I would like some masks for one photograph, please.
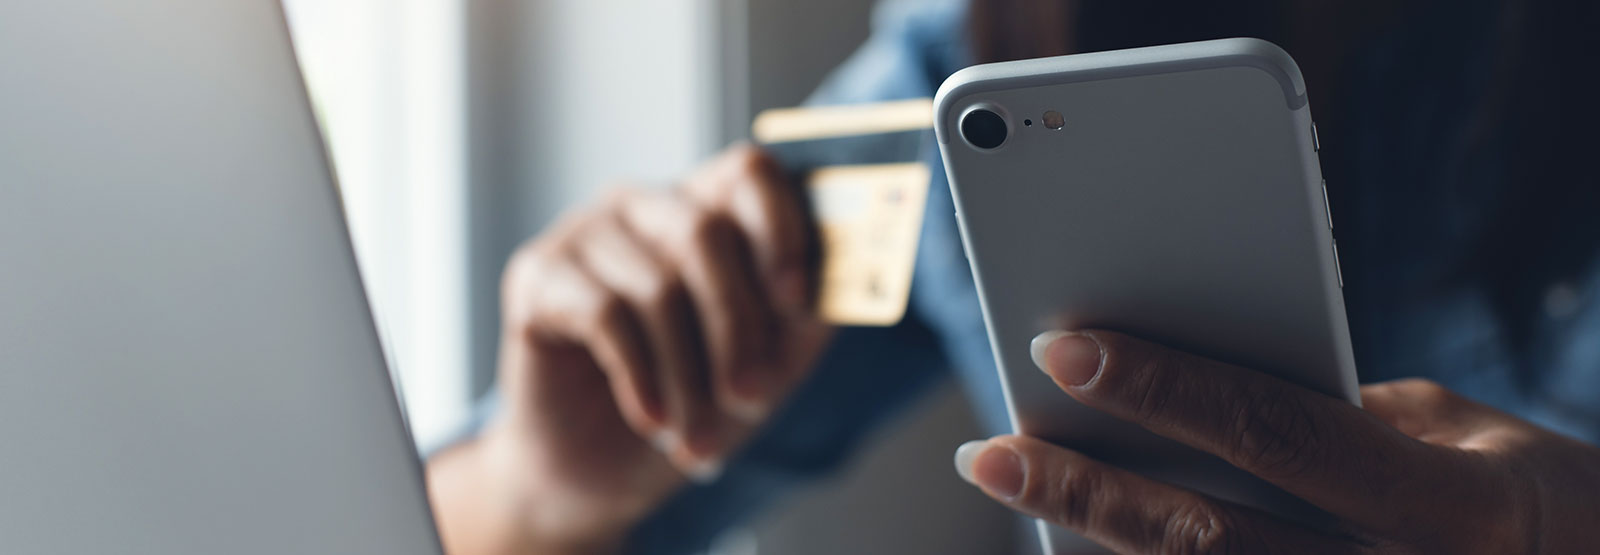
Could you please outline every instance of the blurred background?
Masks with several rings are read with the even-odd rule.
[[[568,205],[590,198],[619,183],[663,184],[732,140],[745,138],[752,114],[765,108],[795,105],[867,37],[871,0],[604,0],[286,0],[296,44],[329,145],[348,210],[356,247],[419,446],[426,448],[448,438],[493,380],[498,334],[498,281],[506,257]],[[980,434],[960,393],[950,383],[884,428],[842,473],[756,517],[747,528],[727,533],[712,552],[731,554],[869,553],[1006,553],[1016,547],[1017,520],[959,480],[949,459],[957,445]]]

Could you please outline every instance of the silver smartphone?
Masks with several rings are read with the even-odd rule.
[[[1319,144],[1301,73],[1289,54],[1268,42],[1252,39],[1222,40],[982,65],[958,71],[941,86],[936,99],[935,127],[1015,432],[1050,440],[1150,476],[1305,521],[1317,521],[1316,510],[1236,468],[1079,404],[1060,390],[1030,359],[1029,342],[1037,334],[1051,329],[1108,328],[1275,375],[1323,393],[1359,403],[1358,387],[1343,302],[1336,249],[1318,158]],[[1062,530],[1041,523],[1047,550],[1065,554],[1087,544]]]

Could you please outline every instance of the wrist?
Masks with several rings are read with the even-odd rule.
[[[505,499],[499,502],[515,524],[520,552],[541,554],[596,555],[620,552],[623,541],[636,522],[632,519],[605,508],[607,504],[575,492],[549,469],[551,465],[542,459],[536,447],[527,445],[524,434],[503,422],[495,421],[485,428],[476,441],[483,481],[489,489]]]

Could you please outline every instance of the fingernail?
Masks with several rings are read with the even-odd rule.
[[[1014,499],[1020,493],[1025,480],[1024,469],[1019,456],[1010,448],[999,445],[992,446],[987,440],[979,440],[965,443],[956,450],[955,461],[958,474],[965,480],[999,497],[1006,499]]]
[[[767,399],[767,377],[775,371],[760,365],[744,365],[735,369],[729,380],[729,390],[725,400],[726,408],[731,415],[748,423],[760,422],[770,410],[770,405]]]
[[[720,458],[712,457],[706,457],[688,465],[683,471],[684,475],[692,481],[701,484],[705,484],[713,482],[720,477],[723,467],[723,462]],[[650,438],[650,442],[655,449],[671,458],[675,458],[683,443],[682,436],[673,430],[665,429],[654,433]],[[700,456],[692,452],[688,456]]]
[[[681,439],[673,430],[667,429],[663,429],[653,434],[650,438],[650,443],[658,452],[669,455],[675,452],[681,444]]]
[[[1030,353],[1035,363],[1039,368],[1059,381],[1074,387],[1082,386],[1093,380],[1100,370],[1102,355],[1102,351],[1099,345],[1092,337],[1080,333],[1059,331],[1048,331],[1040,334],[1034,338],[1030,345]]]
[[[745,397],[736,393],[728,402],[728,410],[731,415],[748,424],[756,424],[762,422],[770,412],[770,406],[764,401]]]
[[[961,478],[971,484],[977,485],[972,470],[973,463],[976,459],[978,454],[987,444],[987,440],[975,440],[964,443],[956,450],[954,459],[956,470]]]
[[[715,482],[721,475],[724,468],[723,460],[718,459],[710,459],[697,462],[685,471],[685,475],[693,482],[703,485]]]

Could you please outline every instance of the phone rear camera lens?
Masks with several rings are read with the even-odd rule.
[[[1005,120],[998,114],[990,110],[980,108],[968,112],[963,118],[961,124],[961,132],[966,141],[975,147],[986,150],[997,148],[1004,143],[1007,138],[1008,132]]]

